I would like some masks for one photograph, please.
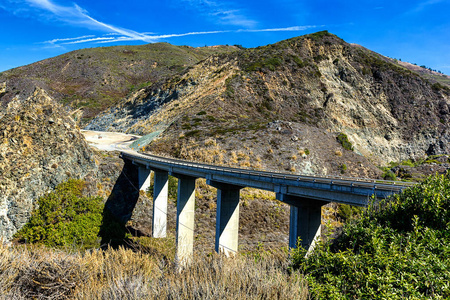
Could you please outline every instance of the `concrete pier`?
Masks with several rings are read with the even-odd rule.
[[[154,170],[154,178],[153,201],[153,207],[152,230],[152,236],[155,238],[162,238],[166,237],[167,227],[167,215],[168,193],[168,171]]]
[[[128,169],[133,171],[132,182],[133,188],[138,180],[139,190],[147,190],[150,184],[150,169],[155,170],[153,224],[153,237],[166,237],[167,221],[167,206],[168,174],[178,178],[176,239],[177,247],[176,259],[180,267],[185,266],[193,256],[195,196],[195,178],[205,178],[208,184],[217,188],[217,207],[215,249],[228,255],[236,253],[238,249],[239,207],[239,194],[241,188],[248,187],[275,192],[277,199],[291,206],[290,217],[289,246],[295,249],[300,238],[300,246],[311,251],[314,247],[315,239],[320,236],[321,222],[321,207],[330,202],[361,206],[366,206],[372,196],[382,200],[415,184],[362,179],[343,178],[339,177],[300,175],[232,168],[162,157],[130,151],[123,151],[120,156],[125,162],[125,166],[132,164],[139,168],[138,177],[134,167]]]
[[[227,256],[236,254],[238,250],[239,211],[239,205],[240,187],[224,184],[218,184],[210,181],[209,184],[217,188],[217,201],[216,224],[215,247],[216,252],[226,254]]]
[[[316,239],[320,238],[321,228],[321,207],[327,202],[315,201],[308,201],[307,199],[303,199],[303,201],[298,201],[293,205],[290,206],[290,218],[289,241],[289,248],[296,248],[298,239],[301,239],[300,245],[309,251],[313,249]]]
[[[150,187],[151,179],[151,170],[146,168],[145,166],[140,166],[139,164],[138,169],[138,180],[139,190],[142,191],[146,192],[149,187]]]
[[[176,256],[176,260],[179,265],[183,266],[190,262],[193,255],[194,228],[195,222],[194,223],[195,204],[195,177],[183,176],[176,176],[178,179],[177,211],[176,230],[176,243],[177,247]]]

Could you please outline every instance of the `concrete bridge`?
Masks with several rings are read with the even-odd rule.
[[[167,223],[168,175],[178,177],[177,213],[176,224],[177,261],[183,262],[188,261],[193,254],[195,195],[195,179],[200,178],[205,178],[208,185],[217,188],[217,204],[215,250],[227,254],[236,253],[238,249],[239,202],[240,188],[249,187],[275,192],[277,199],[290,205],[290,221],[289,246],[295,248],[300,237],[301,246],[308,250],[312,245],[316,237],[320,235],[321,215],[321,207],[330,202],[335,202],[360,206],[366,206],[372,194],[378,199],[382,199],[399,192],[413,184],[394,182],[332,177],[323,177],[296,175],[217,166],[185,161],[138,153],[133,151],[123,151],[120,156],[124,160],[128,160],[135,166],[139,176],[139,189],[145,191],[150,185],[150,172],[154,171],[153,228],[153,237],[166,237]]]

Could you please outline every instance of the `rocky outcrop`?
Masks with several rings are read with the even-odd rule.
[[[48,192],[58,184],[70,178],[79,178],[96,169],[94,157],[75,123],[60,106],[41,89],[37,88],[27,99],[21,99],[17,97],[10,101],[0,117],[0,237],[7,240],[26,223],[35,205],[38,197]]]
[[[162,85],[141,90],[138,97],[128,98],[91,122],[92,128],[122,130],[143,135],[155,131],[158,125],[163,125],[167,128],[161,136],[167,144],[180,146],[170,154],[179,156],[183,144],[179,137],[188,137],[200,141],[210,138],[224,140],[229,139],[228,133],[239,134],[244,141],[238,145],[242,148],[253,146],[246,136],[249,131],[265,129],[261,125],[274,120],[311,125],[334,134],[345,133],[354,146],[355,152],[367,158],[377,165],[408,159],[416,159],[429,155],[450,153],[450,88],[433,83],[387,58],[356,45],[351,45],[326,32],[313,34],[284,41],[272,45],[239,51],[231,54],[213,56],[197,64],[182,76],[168,81]],[[267,147],[271,140],[266,139]]]

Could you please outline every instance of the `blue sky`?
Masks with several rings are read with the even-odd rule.
[[[199,46],[225,44],[238,44],[248,47],[264,45],[292,37],[327,29],[350,43],[356,43],[387,56],[422,65],[450,74],[450,0],[410,0],[406,1],[364,0],[340,0],[336,1],[314,0],[277,0],[272,1],[258,0],[166,0],[155,1],[133,0],[122,1],[114,0],[0,0],[0,72],[74,50],[84,48],[119,45],[133,45],[157,42],[167,42],[177,45]]]

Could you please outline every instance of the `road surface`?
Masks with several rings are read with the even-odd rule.
[[[89,131],[91,130],[81,130],[81,132],[84,136],[88,143],[90,145],[100,150],[107,151],[121,151],[132,150],[128,147],[132,142],[141,137],[142,136],[121,133],[117,132]]]

